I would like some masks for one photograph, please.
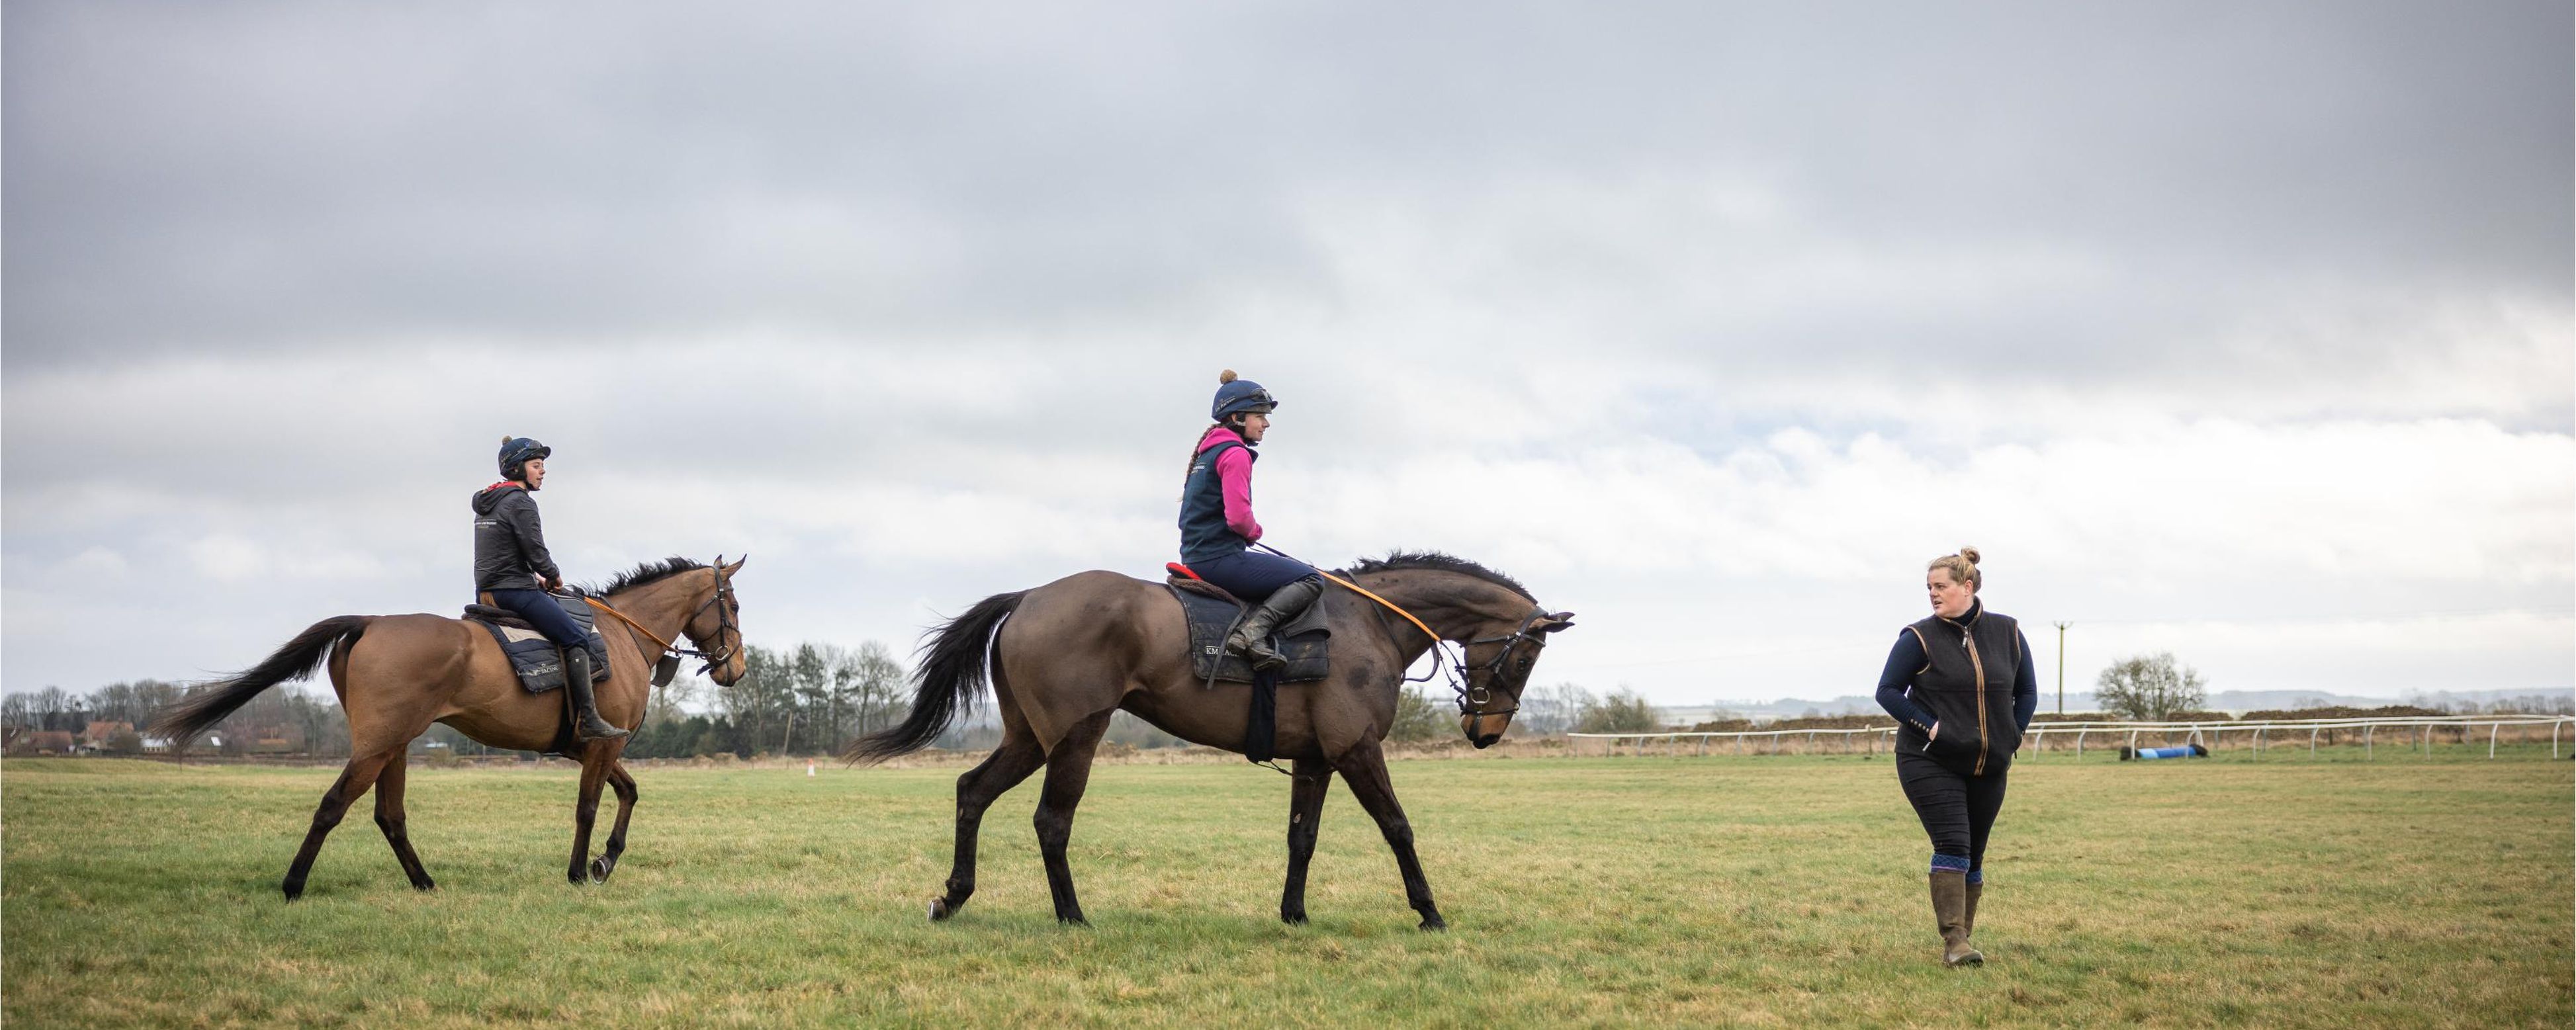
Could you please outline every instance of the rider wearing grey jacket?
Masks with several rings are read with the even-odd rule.
[[[567,691],[575,706],[577,737],[599,739],[623,736],[628,732],[605,721],[597,712],[592,684],[593,673],[585,631],[565,612],[549,591],[562,588],[561,574],[545,546],[538,511],[532,493],[542,488],[551,449],[531,438],[504,437],[498,461],[503,480],[476,492],[470,503],[475,515],[475,589],[491,597],[493,604],[519,615],[556,644],[562,655]]]

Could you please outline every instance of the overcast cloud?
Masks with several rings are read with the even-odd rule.
[[[2221,689],[2526,690],[2576,683],[2576,146],[2567,4],[1745,5],[888,5],[7,3],[5,42],[4,688],[67,687],[242,667],[323,615],[455,609],[471,586],[468,510],[503,433],[539,436],[558,450],[544,504],[550,539],[575,578],[598,579],[648,556],[752,552],[742,584],[753,642],[893,642],[985,595],[1097,566],[1148,575],[1173,554],[1177,481],[1220,367],[1263,381],[1284,399],[1255,495],[1278,546],[1330,564],[1397,546],[1441,548],[1504,568],[1580,619],[1539,673],[1674,704],[1865,692],[1898,626],[1919,616],[1922,562],[1966,542],[1986,551],[1991,604],[2033,626],[2070,619],[2069,681],[2135,651],[2172,649]]]

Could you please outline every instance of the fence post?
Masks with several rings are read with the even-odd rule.
[[[2373,756],[2373,738],[2376,726],[2365,725],[2365,754],[2366,760]]]
[[[2495,755],[2497,736],[2500,730],[2501,723],[2491,724],[2490,731],[2490,750],[2489,757],[2492,759]]]
[[[2312,726],[2311,733],[2311,756],[2314,757],[2317,747],[2317,738],[2320,731],[2321,727]]]
[[[2079,762],[2082,754],[2084,741],[2087,730],[2079,729],[2079,732],[2075,748],[2075,760]]]
[[[2254,738],[2252,750],[2252,758],[2259,760],[2264,740],[2264,729],[2258,727],[2254,732]]]

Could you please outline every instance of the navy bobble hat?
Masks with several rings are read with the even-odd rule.
[[[525,461],[550,457],[551,448],[532,438],[516,437],[504,437],[498,456],[499,473],[506,479],[517,479],[522,471],[521,467]]]
[[[1234,413],[1267,413],[1277,407],[1276,399],[1257,382],[1239,378],[1232,369],[1221,371],[1220,384],[1212,404],[1212,419],[1221,422]]]

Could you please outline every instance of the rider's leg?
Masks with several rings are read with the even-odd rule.
[[[1323,582],[1311,566],[1269,554],[1248,551],[1191,566],[1203,578],[1248,601],[1258,602],[1229,636],[1226,647],[1251,659],[1256,668],[1277,668],[1285,665],[1285,659],[1268,646],[1269,637],[1278,626],[1295,617],[1322,594]]]
[[[576,710],[576,736],[585,740],[624,736],[626,731],[606,722],[598,713],[592,688],[593,668],[585,634],[552,596],[538,590],[495,590],[490,592],[498,605],[520,615],[561,649],[567,690]]]

